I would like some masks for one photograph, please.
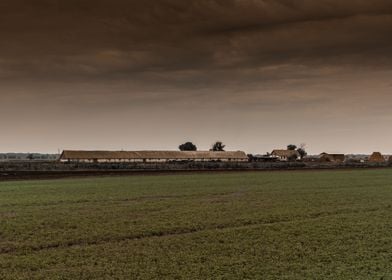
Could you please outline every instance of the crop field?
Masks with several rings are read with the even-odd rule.
[[[0,182],[0,279],[244,279],[392,279],[392,169],[371,170],[267,172],[246,172],[206,174],[115,177],[30,181]]]

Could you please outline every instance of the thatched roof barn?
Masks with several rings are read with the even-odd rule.
[[[60,157],[60,161],[65,162],[158,162],[181,161],[248,161],[248,158],[245,152],[239,151],[216,152],[210,151],[86,151],[64,150]]]
[[[383,156],[380,152],[375,152],[370,156],[369,161],[369,162],[378,163],[383,163],[385,162],[385,158]]]
[[[294,160],[300,157],[300,154],[295,150],[283,150],[285,149],[278,150],[280,149],[276,149],[272,151],[271,155],[277,157],[278,157],[279,160],[283,161]]]

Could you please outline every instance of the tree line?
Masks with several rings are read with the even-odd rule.
[[[197,151],[197,146],[191,142],[187,142],[185,143],[180,145],[179,148],[180,151]],[[220,141],[216,141],[212,146],[210,150],[211,151],[225,151],[225,145]]]

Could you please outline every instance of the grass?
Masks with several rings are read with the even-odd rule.
[[[294,172],[272,172],[121,177],[9,182],[0,182],[0,279],[392,279],[392,169],[373,170]]]

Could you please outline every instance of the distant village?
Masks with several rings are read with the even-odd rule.
[[[140,162],[145,163],[152,162],[156,163],[179,162],[280,162],[339,163],[384,163],[388,162],[392,163],[392,156],[384,155],[379,152],[375,152],[370,155],[358,154],[334,154],[324,152],[318,155],[308,155],[304,145],[289,145],[282,149],[274,149],[273,151],[263,154],[247,154],[242,151],[227,151],[225,146],[222,142],[218,141],[214,143],[209,151],[198,151],[196,146],[191,142],[187,142],[179,146],[177,151],[94,151],[72,150],[65,150],[60,154],[19,153],[4,153],[0,154],[0,161],[53,161],[65,163],[99,163],[122,162]]]

